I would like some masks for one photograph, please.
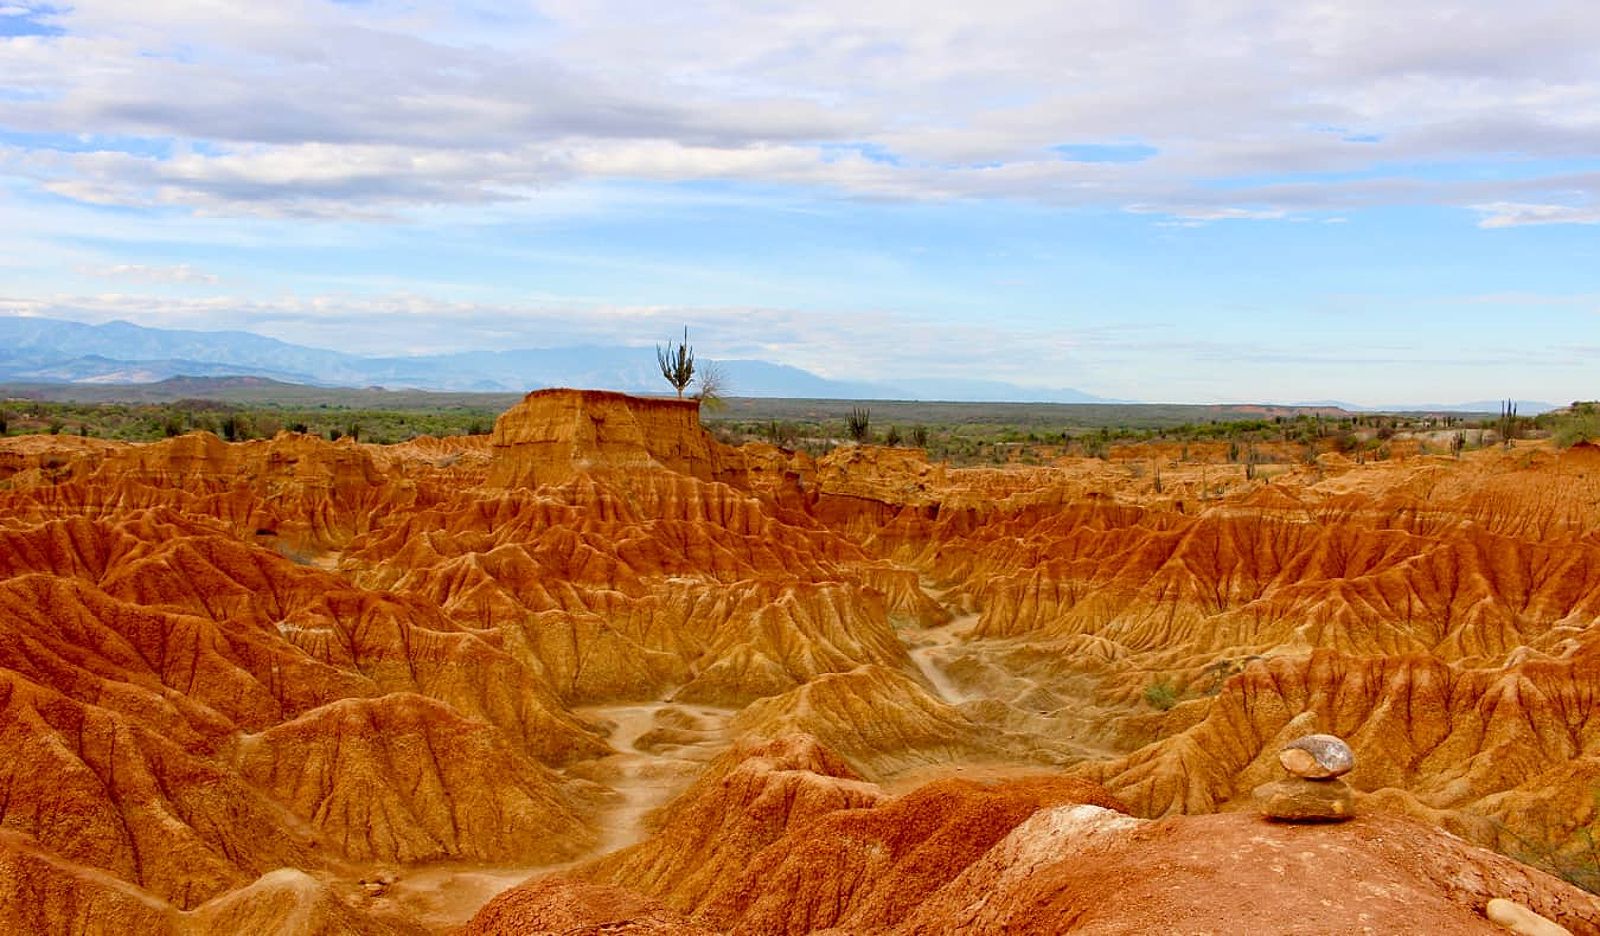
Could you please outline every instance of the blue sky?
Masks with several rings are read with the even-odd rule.
[[[242,328],[307,344],[383,354],[595,343],[653,344],[687,324],[703,357],[761,357],[838,378],[971,377],[1146,400],[1344,400],[1364,404],[1520,398],[1559,401],[1600,396],[1600,8],[1585,2],[1272,4],[1231,0],[1130,0],[1121,4],[752,2],[399,3],[0,0],[0,312],[190,328]]]

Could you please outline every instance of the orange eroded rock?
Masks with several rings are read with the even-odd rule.
[[[953,470],[910,450],[845,445],[818,460],[761,444],[733,450],[702,432],[693,402],[565,390],[534,393],[499,419],[493,436],[378,446],[292,435],[233,445],[202,433],[144,446],[44,437],[0,439],[0,737],[13,757],[0,766],[0,858],[14,877],[0,920],[16,929],[260,930],[291,916],[312,932],[405,930],[407,889],[354,885],[378,863],[444,876],[465,862],[536,864],[582,858],[595,842],[636,841],[633,812],[577,776],[623,781],[690,777],[722,743],[734,745],[653,820],[643,842],[506,896],[480,924],[672,932],[918,932],[1133,931],[1153,920],[1103,896],[1125,886],[1192,926],[1283,927],[1284,894],[1251,875],[1280,848],[1329,849],[1345,869],[1309,886],[1373,883],[1382,862],[1407,861],[1373,907],[1413,906],[1438,932],[1470,931],[1493,889],[1581,932],[1589,905],[1530,873],[1389,817],[1398,812],[1583,877],[1584,835],[1596,833],[1600,670],[1600,449],[1527,443],[1450,458],[1412,455],[1362,465],[1332,454],[1302,465],[1297,445],[1263,442],[1255,469],[1228,462],[1225,444],[1147,445],[1042,465]],[[1251,789],[1282,776],[1278,749],[1309,732],[1337,733],[1353,746],[1357,820],[1328,840],[1242,839],[1248,814],[1152,824],[1056,807],[1116,795],[1137,816],[1248,810]],[[1253,854],[1227,889],[1245,895],[1204,924],[1192,899],[1209,859],[1193,828]],[[667,699],[717,727],[603,735],[569,707],[661,709]],[[893,800],[861,776],[898,783],[975,763],[995,776],[1033,764],[1073,765],[1050,782],[935,782]],[[1189,857],[1163,866],[1159,842]]]
[[[630,471],[665,469],[706,481],[737,466],[738,455],[717,444],[699,428],[699,402],[691,400],[639,397],[605,391],[556,389],[536,391],[496,420],[493,436],[495,452],[487,483],[495,487],[535,487],[563,483],[580,473],[600,469]]]
[[[595,830],[582,816],[584,792],[525,756],[491,725],[463,717],[444,703],[407,693],[371,699],[343,700],[242,740],[237,757],[240,775],[288,806],[341,854],[358,861],[413,863],[451,857],[502,863],[549,863],[576,857],[595,845]]]
[[[576,936],[583,934],[629,936],[717,936],[718,931],[694,924],[675,911],[621,888],[553,877],[522,885],[493,900],[463,929],[461,936],[484,936],[515,933],[530,936]]]
[[[689,912],[701,906],[711,894],[727,889],[746,873],[754,856],[793,829],[836,810],[873,807],[887,799],[875,786],[862,781],[846,763],[807,735],[788,735],[768,741],[745,741],[712,764],[697,782],[661,812],[658,833],[636,846],[598,860],[579,872],[587,879],[623,886],[652,895],[679,911]]]

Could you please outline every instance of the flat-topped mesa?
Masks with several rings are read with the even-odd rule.
[[[494,450],[488,481],[490,487],[510,488],[560,484],[579,473],[598,469],[632,471],[662,468],[708,481],[719,478],[731,454],[713,440],[700,426],[698,400],[637,397],[616,392],[564,389],[535,390],[496,420],[492,439]]]

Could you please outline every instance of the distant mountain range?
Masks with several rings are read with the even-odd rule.
[[[205,331],[150,328],[119,321],[96,325],[46,318],[0,316],[0,382],[116,385],[151,384],[177,377],[256,377],[300,385],[490,393],[519,392],[555,385],[660,394],[665,388],[650,348],[589,346],[474,352],[406,357],[369,357],[297,345],[243,331]],[[1071,388],[1039,389],[999,381],[944,378],[862,381],[834,380],[791,366],[760,360],[717,360],[733,395],[811,399],[917,400],[959,402],[1121,403]],[[1337,401],[1291,404],[1295,407],[1361,412],[1497,412],[1500,401],[1367,407]],[[1533,415],[1556,407],[1543,401],[1518,400],[1519,414]]]
[[[0,382],[99,384],[146,384],[177,377],[250,376],[303,385],[481,392],[520,392],[554,385],[655,393],[666,389],[650,348],[587,346],[460,353],[409,357],[368,357],[296,345],[242,331],[200,331],[147,328],[120,321],[97,325],[50,319],[0,316]],[[1071,388],[1039,389],[992,381],[921,379],[890,382],[832,380],[795,367],[764,360],[717,360],[732,393],[743,396],[833,399],[899,399],[1084,403],[1109,401]]]

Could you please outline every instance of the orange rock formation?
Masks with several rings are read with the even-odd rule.
[[[1600,900],[1516,862],[1396,817],[1376,816],[1336,827],[1274,825],[1241,813],[1149,821],[1127,816],[1103,788],[1055,775],[985,785],[963,780],[938,781],[891,800],[854,781],[836,779],[826,753],[800,737],[779,746],[754,749],[716,785],[703,784],[678,800],[657,837],[581,872],[594,882],[628,881],[635,890],[555,876],[531,881],[496,898],[473,920],[466,933],[651,932],[694,934],[1005,934],[1199,932],[1409,932],[1490,934],[1501,931],[1483,916],[1490,899],[1510,899],[1577,932],[1600,932]],[[817,792],[844,788],[872,798],[853,806]],[[715,857],[708,867],[685,860],[687,854]]]
[[[1327,855],[1337,873],[1294,865],[1289,883],[1335,902],[1338,926],[1411,908],[1439,932],[1478,932],[1489,897],[1508,896],[1580,933],[1600,927],[1591,899],[1555,879],[1444,836],[1441,829],[1600,887],[1591,848],[1600,778],[1600,449],[1529,446],[1444,457],[1243,468],[1153,448],[1038,467],[953,470],[910,451],[847,446],[819,460],[764,445],[728,448],[701,431],[694,403],[560,389],[532,394],[498,420],[492,439],[421,439],[389,448],[293,435],[234,445],[202,433],[143,446],[64,438],[0,439],[0,832],[0,925],[19,931],[222,933],[293,918],[301,932],[443,932],[536,869],[588,859],[484,906],[472,932],[619,926],[660,933],[1142,931],[1146,904],[1103,899],[1117,887],[1196,926],[1289,928],[1289,890],[1262,870],[1276,849]],[[1277,775],[1281,743],[1311,732],[1337,733],[1355,748],[1358,819],[1339,830],[1268,830],[1248,812],[1250,790]],[[1190,896],[1222,853],[1242,855],[1220,883],[1243,903],[1207,909]],[[1400,883],[1362,908],[1349,896],[1385,873]]]

